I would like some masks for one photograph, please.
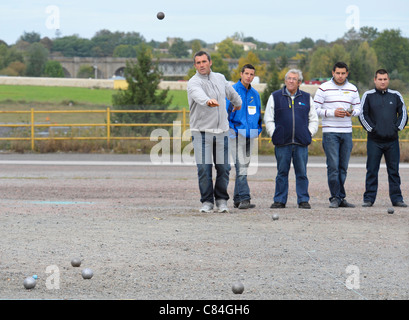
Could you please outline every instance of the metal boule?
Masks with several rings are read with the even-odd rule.
[[[26,289],[32,289],[34,288],[36,284],[36,280],[32,277],[28,277],[24,280],[23,284]]]
[[[242,282],[238,281],[236,282],[232,285],[232,289],[233,293],[238,294],[242,294],[244,290],[244,286]]]
[[[93,276],[93,271],[91,269],[87,268],[86,268],[82,270],[82,277],[85,279],[91,279]]]
[[[73,258],[71,261],[71,265],[74,267],[79,267],[81,264],[81,260],[78,258]]]

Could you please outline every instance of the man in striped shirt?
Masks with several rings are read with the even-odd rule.
[[[330,208],[347,207],[355,207],[354,205],[346,201],[346,194],[344,186],[346,179],[348,166],[353,144],[352,143],[352,116],[356,117],[360,115],[361,110],[359,93],[357,88],[347,80],[348,74],[348,66],[343,62],[337,62],[334,66],[332,72],[333,79],[322,84],[317,91],[314,98],[314,104],[318,115],[322,120],[322,128],[323,136],[322,143],[327,159],[327,176],[330,195]]]

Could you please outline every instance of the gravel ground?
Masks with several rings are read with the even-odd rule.
[[[147,161],[146,156],[84,155],[57,154],[47,155],[32,155],[0,154],[0,299],[84,299],[209,300],[268,300],[273,299],[318,300],[407,300],[409,296],[409,208],[395,208],[394,214],[388,214],[389,201],[386,170],[381,168],[378,200],[372,208],[361,208],[365,176],[364,159],[352,158],[346,186],[349,201],[356,204],[356,208],[329,209],[325,167],[321,166],[323,158],[310,158],[309,174],[312,210],[297,209],[294,187],[294,173],[290,171],[290,196],[286,209],[273,210],[269,208],[272,201],[276,168],[268,165],[272,157],[263,158],[264,164],[249,179],[255,208],[248,210],[233,209],[229,200],[230,213],[199,213],[200,204],[196,170],[195,166],[155,166],[142,163],[131,165],[129,161]],[[30,290],[23,288],[23,279],[34,274],[38,276],[36,287]],[[408,189],[409,169],[404,166],[401,170],[402,188],[405,196]],[[231,286],[237,279],[243,282],[245,289],[242,295],[232,294]],[[87,267],[94,271],[93,279],[83,280],[81,270]],[[82,265],[76,268],[69,263],[73,257],[81,257]],[[232,169],[229,193],[233,193],[234,173]],[[272,220],[273,211],[279,213],[279,220]],[[53,161],[79,161],[75,163],[48,162]]]

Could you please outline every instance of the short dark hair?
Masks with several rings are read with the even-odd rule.
[[[375,77],[376,79],[378,74],[384,75],[387,74],[389,77],[389,75],[386,69],[380,68],[382,69],[378,69],[375,73]]]
[[[242,74],[245,70],[246,69],[251,69],[255,71],[255,67],[251,64],[246,64],[242,67],[241,72]]]
[[[335,72],[336,68],[341,68],[339,69],[345,68],[348,73],[349,70],[348,65],[346,63],[342,62],[339,62],[335,63],[335,64],[333,68],[333,72],[334,70]]]
[[[206,55],[210,63],[211,59],[210,55],[207,52],[203,51],[199,51],[195,53],[194,58],[194,62],[195,64],[195,59],[196,57]]]

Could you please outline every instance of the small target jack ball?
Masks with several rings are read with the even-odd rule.
[[[388,214],[393,214],[394,213],[394,209],[392,208],[388,208],[387,210]]]
[[[273,220],[278,220],[279,219],[279,215],[277,214],[273,214],[272,217]]]
[[[244,291],[244,286],[242,282],[239,281],[235,282],[232,286],[232,290],[234,294],[242,294]]]
[[[163,20],[165,16],[166,15],[162,12],[158,12],[157,14],[157,18],[160,20]]]
[[[26,289],[32,289],[34,288],[36,284],[36,280],[32,277],[28,277],[24,280],[23,284]]]
[[[74,267],[79,267],[81,264],[81,260],[78,258],[73,258],[71,261],[71,265]]]
[[[91,269],[87,268],[86,268],[82,270],[82,277],[85,279],[91,279],[93,276],[93,271]]]

